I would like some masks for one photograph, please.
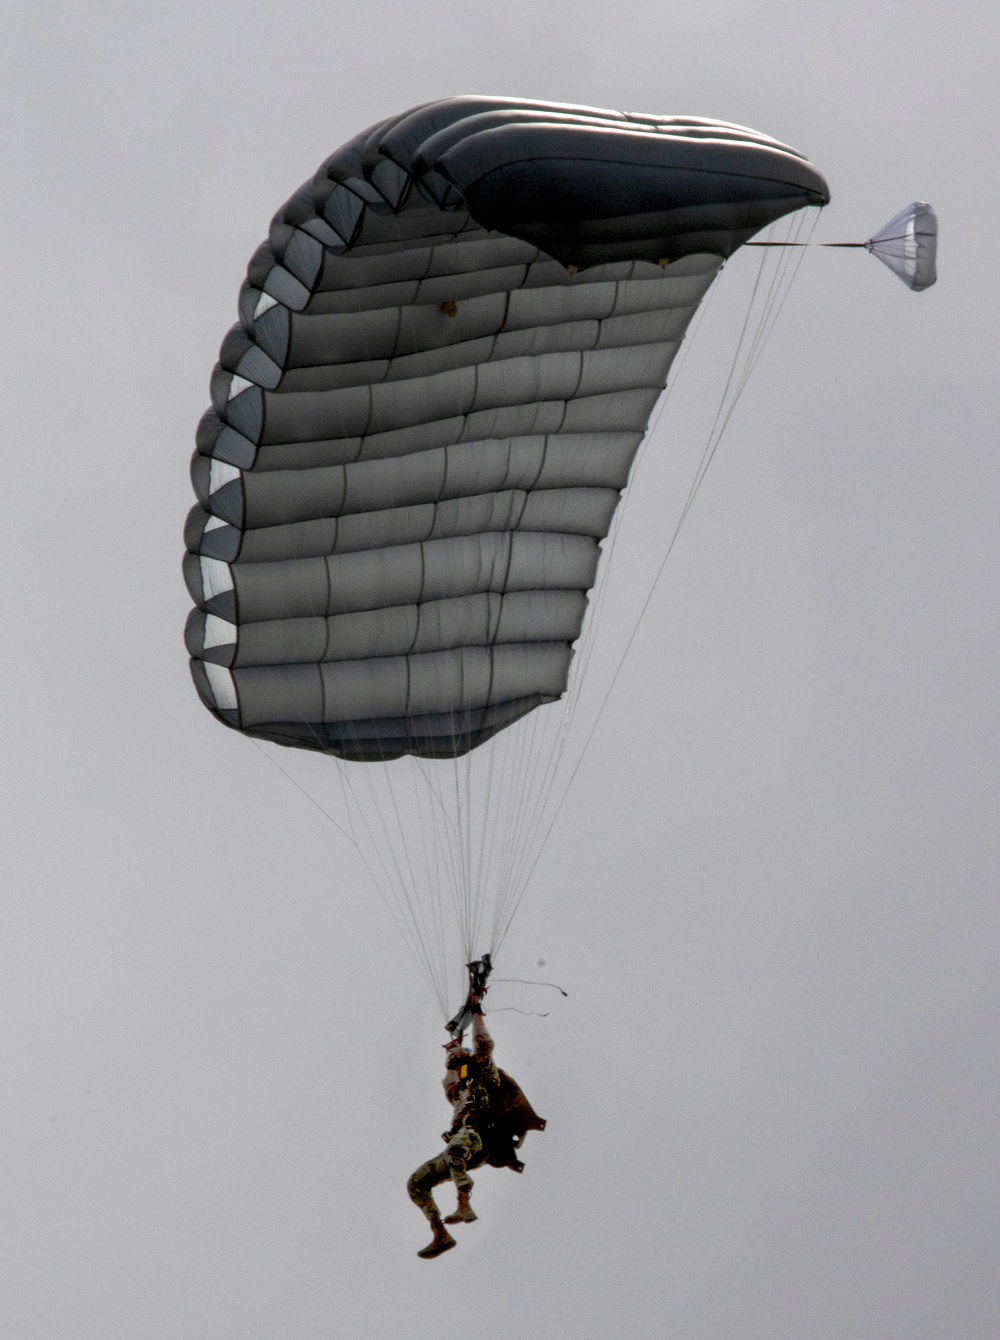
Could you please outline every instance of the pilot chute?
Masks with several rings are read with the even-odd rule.
[[[938,224],[934,209],[926,202],[913,202],[898,213],[864,244],[866,249],[890,269],[912,290],[921,291],[936,283],[936,259]]]

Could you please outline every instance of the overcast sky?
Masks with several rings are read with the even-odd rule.
[[[1000,1331],[997,1025],[997,268],[995,263],[998,10],[993,3],[585,0],[581,3],[33,3],[11,0],[0,29],[3,213],[3,836],[0,914],[0,1333],[12,1340],[316,1340],[327,1337],[739,1340],[992,1340]],[[411,1168],[441,1147],[440,1015],[347,845],[247,742],[213,722],[191,688],[181,634],[189,603],[179,572],[192,440],[246,264],[276,208],[325,156],[365,125],[422,101],[465,91],[721,118],[753,126],[806,152],[832,186],[817,238],[861,241],[910,199],[931,200],[941,217],[940,284],[916,296],[863,252],[811,251],[712,466],[505,948],[508,976],[531,976],[538,959],[569,992],[546,1019],[496,1015],[497,1054],[550,1124],[527,1142],[525,1176],[487,1170],[476,1179],[480,1220],[440,1262],[417,1261],[427,1230],[404,1192]],[[646,459],[621,559],[628,590],[647,580],[700,453],[728,366],[755,257],[743,252],[728,267]]]

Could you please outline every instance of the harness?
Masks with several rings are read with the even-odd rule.
[[[446,1138],[450,1138],[464,1127],[472,1127],[482,1139],[484,1161],[495,1167],[508,1167],[520,1173],[524,1166],[516,1154],[529,1130],[545,1130],[546,1122],[536,1114],[516,1081],[489,1061],[481,1061],[473,1053],[459,1052],[461,1063],[454,1068],[455,1083],[465,1089],[465,1097],[456,1113]],[[491,956],[484,954],[482,958],[467,964],[470,978],[470,995],[482,996],[492,968]],[[467,1003],[447,1025],[454,1043],[460,1041],[465,1029],[473,1020],[473,1007]]]
[[[498,1081],[494,1083],[486,1080],[482,1073],[483,1067],[471,1056],[455,1073],[464,1076],[467,1082],[467,1098],[453,1120],[449,1135],[453,1135],[464,1127],[473,1127],[483,1142],[484,1161],[495,1167],[508,1167],[520,1173],[524,1166],[516,1154],[529,1130],[545,1130],[546,1122],[536,1114],[517,1082],[502,1070],[497,1069]]]

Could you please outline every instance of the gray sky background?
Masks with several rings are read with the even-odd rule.
[[[997,8],[986,0],[780,3],[532,3],[34,4],[12,0],[2,17],[3,377],[3,830],[0,917],[0,1333],[12,1340],[247,1340],[668,1337],[672,1340],[986,1340],[998,1335],[997,631]],[[410,1169],[440,1146],[440,1018],[348,848],[254,748],[210,719],[191,687],[180,633],[189,603],[179,572],[193,434],[245,267],[275,208],[344,140],[379,117],[452,92],[489,92],[736,120],[807,152],[833,188],[817,238],[860,241],[914,197],[936,205],[942,228],[939,286],[915,296],[864,253],[812,251],[712,467],[506,947],[506,972],[530,976],[539,958],[571,994],[546,1020],[497,1015],[498,1060],[521,1079],[550,1130],[529,1140],[524,1177],[486,1170],[476,1184],[481,1221],[438,1263],[416,1260],[426,1229],[403,1190]],[[744,252],[727,269],[647,459],[622,562],[631,589],[649,577],[698,457],[727,370],[754,257]]]

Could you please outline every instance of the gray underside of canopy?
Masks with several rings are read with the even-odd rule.
[[[457,756],[564,691],[600,552],[630,467],[691,316],[729,252],[755,228],[816,196],[816,174],[799,156],[734,137],[722,165],[730,174],[749,154],[778,165],[755,196],[743,177],[728,199],[705,202],[720,186],[677,187],[665,209],[555,226],[540,183],[516,185],[525,162],[505,160],[492,139],[474,151],[438,116],[409,161],[437,137],[442,156],[424,179],[359,140],[344,148],[278,213],[268,242],[255,254],[240,300],[241,321],[225,340],[191,470],[198,501],[187,521],[185,575],[195,604],[185,632],[195,683],[206,705],[225,723],[262,738],[357,759]],[[617,129],[634,157],[604,180],[610,196],[649,206],[670,174],[691,174],[689,146],[678,128],[664,149],[648,129]],[[594,187],[593,156],[565,169],[582,144],[558,120],[547,142],[557,169],[547,182],[581,181],[582,196]],[[519,236],[486,226],[454,192],[460,177],[470,198],[523,202]],[[557,233],[586,266],[552,259]]]

